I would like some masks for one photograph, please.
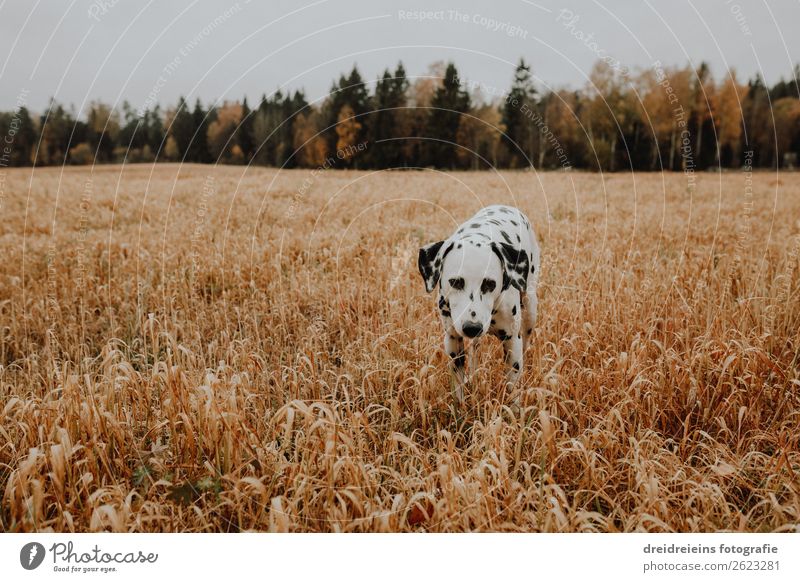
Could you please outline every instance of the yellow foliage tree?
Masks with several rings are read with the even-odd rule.
[[[179,159],[180,153],[178,148],[177,143],[174,137],[170,135],[167,139],[164,149],[163,154],[164,158],[168,161],[175,161]]]
[[[349,105],[344,105],[340,111],[336,128],[337,140],[337,158],[342,160],[346,165],[350,165],[358,146],[357,139],[362,126],[354,117],[354,113],[352,109]]]
[[[747,86],[741,85],[736,81],[736,72],[732,70],[718,90],[716,96],[714,110],[718,144],[716,158],[718,164],[720,160],[721,150],[726,147],[735,152],[739,147],[742,131],[742,101],[747,94]]]
[[[233,149],[237,145],[233,136],[240,124],[242,117],[242,104],[225,102],[218,110],[216,120],[209,125],[207,132],[208,148],[209,152],[215,159],[229,161],[237,161],[237,152]],[[240,150],[239,150],[238,157],[244,159]]]
[[[297,116],[294,123],[293,147],[296,152],[296,157],[298,165],[305,167],[321,167],[325,162],[327,154],[327,146],[326,142],[322,137],[319,131],[318,114],[315,110],[308,115],[302,113]]]

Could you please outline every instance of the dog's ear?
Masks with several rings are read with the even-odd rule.
[[[506,243],[498,243],[492,242],[491,247],[500,260],[503,270],[503,281],[502,290],[506,290],[510,285],[522,292],[526,290],[527,286],[527,280],[530,267],[530,262],[527,253],[521,249],[517,249],[511,245]]]
[[[442,253],[441,251],[445,241],[439,241],[426,245],[419,250],[418,263],[419,271],[425,283],[425,288],[428,293],[432,292],[435,288],[440,278],[443,259],[446,252]],[[448,248],[452,248],[452,243]]]

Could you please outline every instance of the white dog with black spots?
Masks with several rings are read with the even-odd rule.
[[[537,291],[540,263],[540,251],[531,223],[521,211],[510,206],[494,205],[485,208],[460,226],[450,238],[426,245],[419,252],[419,269],[429,293],[439,286],[438,304],[444,329],[444,347],[451,359],[452,368],[457,380],[456,393],[459,402],[463,402],[463,387],[466,382],[464,338],[475,339],[487,334],[495,335],[502,342],[507,370],[506,378],[510,388],[514,388],[522,370],[523,356],[534,328],[537,314]]]

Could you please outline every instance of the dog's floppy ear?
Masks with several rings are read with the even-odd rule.
[[[439,241],[426,245],[419,250],[418,263],[418,267],[421,275],[425,283],[426,291],[429,293],[434,290],[440,278],[442,264],[444,257],[452,246],[452,244],[442,253],[441,251],[445,241]]]
[[[506,290],[510,285],[521,291],[525,291],[527,287],[527,279],[530,267],[530,262],[527,253],[521,249],[517,249],[511,245],[506,243],[497,243],[493,242],[491,245],[492,250],[496,253],[500,260],[503,268],[503,281],[502,290]]]

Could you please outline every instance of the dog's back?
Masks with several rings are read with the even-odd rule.
[[[528,287],[535,286],[538,281],[540,265],[540,250],[533,227],[527,217],[518,209],[510,206],[500,205],[491,205],[483,208],[467,221],[460,225],[450,240],[457,241],[485,239],[487,242],[506,243],[511,245],[518,251],[524,252],[528,257],[531,265],[531,272],[528,278]]]

